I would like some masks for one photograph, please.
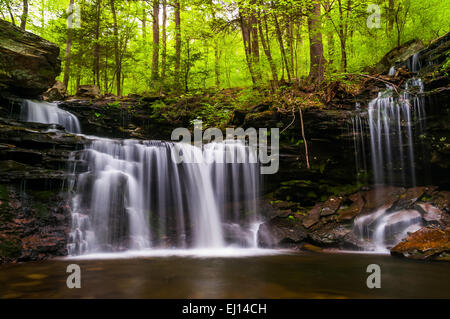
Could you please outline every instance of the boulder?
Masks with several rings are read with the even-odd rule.
[[[65,100],[68,96],[68,94],[67,90],[65,86],[62,82],[58,81],[56,81],[54,85],[49,89],[45,92],[44,92],[42,96],[44,101],[48,101],[49,102]]]
[[[291,215],[288,218],[279,216],[273,218],[269,221],[261,225],[258,231],[258,244],[263,247],[272,247],[285,246],[287,245],[301,243],[307,236],[306,232],[302,226],[301,228],[301,223],[299,219]]]
[[[342,197],[331,196],[323,205],[321,212],[321,216],[325,216],[332,215],[338,210],[342,202]]]
[[[352,202],[352,203],[349,207],[342,209],[338,211],[338,221],[344,221],[351,220],[360,214],[363,209],[364,205],[364,200],[361,194],[361,193],[358,192],[349,196],[349,198]]]
[[[309,212],[307,216],[303,219],[303,225],[305,228],[309,228],[315,224],[319,221],[322,208],[322,204],[316,204]]]
[[[450,228],[442,229],[429,227],[425,227],[411,234],[403,241],[391,249],[391,254],[395,256],[400,256],[412,259],[418,259],[422,260],[446,258],[450,255]]]
[[[8,92],[15,93],[21,96],[36,97],[45,91],[54,84],[56,77],[61,73],[61,61],[59,57],[60,50],[58,46],[31,33],[26,32],[6,21],[0,20],[0,89]]]
[[[81,85],[77,87],[76,97],[79,98],[99,98],[101,94],[100,89],[97,85]]]

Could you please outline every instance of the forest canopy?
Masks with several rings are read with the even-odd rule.
[[[0,18],[60,45],[63,71],[59,79],[67,85],[70,93],[74,93],[79,84],[98,85],[103,94],[112,93],[120,96],[135,93],[175,92],[180,93],[194,92],[199,90],[266,85],[277,87],[285,83],[303,80],[317,83],[342,73],[362,71],[366,66],[372,66],[391,49],[413,39],[418,39],[426,43],[450,30],[450,1],[434,0],[288,0],[270,1],[248,0],[68,0],[0,0]]]

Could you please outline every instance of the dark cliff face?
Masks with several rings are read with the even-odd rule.
[[[0,118],[0,263],[17,260],[22,261],[38,260],[54,256],[62,256],[67,254],[66,244],[71,220],[70,201],[68,189],[68,181],[70,176],[68,168],[69,153],[83,147],[84,138],[68,134],[62,130],[50,130],[48,125],[25,123]]]
[[[24,31],[8,22],[0,20],[0,92],[10,92],[25,97],[35,97],[42,93],[54,84],[56,77],[61,73],[61,61],[59,57],[60,50],[57,45],[45,40],[38,36]]]

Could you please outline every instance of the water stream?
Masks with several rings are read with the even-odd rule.
[[[418,159],[417,152],[414,145],[420,145],[420,140],[426,125],[425,101],[422,95],[424,87],[420,78],[413,78],[406,81],[403,91],[399,92],[392,87],[388,85],[385,91],[379,93],[378,97],[369,102],[366,113],[358,107],[359,112],[353,120],[353,135],[355,139],[355,157],[357,173],[368,172],[368,166],[370,162],[373,182],[376,186],[391,185],[405,187],[413,187],[417,185],[416,167]],[[369,242],[368,249],[383,252],[388,252],[390,248],[407,236],[408,232],[413,232],[420,229],[422,219],[420,213],[414,210],[392,210],[387,207],[381,207],[372,213],[356,218],[354,224],[354,233],[364,241]],[[414,55],[409,62],[411,68],[415,73],[421,68],[418,56]],[[392,75],[396,72],[394,66],[389,73]]]

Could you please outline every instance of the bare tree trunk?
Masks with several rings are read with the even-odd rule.
[[[151,77],[153,83],[154,82],[158,81],[159,77],[159,0],[153,0],[153,45],[152,68],[152,73]]]
[[[68,17],[68,29],[66,45],[65,67],[64,72],[64,77],[63,82],[66,88],[68,88],[68,87],[70,76],[71,53],[72,37],[73,18],[74,10],[74,0],[70,0],[70,8],[69,6],[70,13]]]
[[[23,11],[21,17],[21,23],[20,28],[25,31],[27,22],[29,6],[28,4],[28,0],[23,0]]]
[[[273,16],[275,24],[276,33],[279,44],[282,57],[286,71],[288,77],[288,81],[291,82],[291,76],[290,72],[287,58],[283,42],[281,30],[279,25],[278,20],[274,12]]]
[[[251,11],[249,19],[250,28],[251,46],[251,53],[252,63],[255,73],[256,79],[257,81],[261,80],[261,76],[259,52],[258,31],[258,21],[256,15],[254,6],[256,1],[252,0],[252,6],[250,9]]]
[[[394,26],[395,14],[395,4],[394,0],[388,0],[388,30],[390,35],[392,31]]]
[[[248,10],[239,8],[239,17],[242,34],[243,42],[245,51],[246,59],[250,75],[251,75],[253,85],[254,84],[256,84],[257,80],[253,66],[253,62],[251,44],[252,46],[251,39],[251,31],[248,24],[247,19],[247,11]]]
[[[143,10],[142,21],[142,37],[144,41],[146,40],[147,30],[147,12],[144,6]]]
[[[115,64],[116,69],[115,72],[116,76],[117,96],[121,97],[121,63],[120,61],[119,42],[118,27],[116,10],[115,7],[114,0],[110,0],[111,9],[113,17],[113,23],[114,43]]]
[[[167,0],[163,0],[163,13],[162,20],[163,18],[162,27],[162,65],[161,76],[162,80],[164,80],[166,75],[166,67],[167,47],[167,35],[166,31],[167,17]]]
[[[96,17],[95,38],[94,61],[94,69],[96,81],[96,85],[100,88],[100,45],[99,41],[100,33],[100,27],[101,5],[101,0],[97,0]]]
[[[180,2],[179,0],[175,0],[174,8],[175,10],[174,15],[175,13],[175,49],[176,53],[175,58],[175,84],[177,91],[180,87],[180,77],[181,55],[181,20],[180,15],[181,11]]]
[[[259,15],[259,22],[258,24],[261,43],[263,47],[264,52],[269,63],[271,70],[274,88],[278,88],[278,77],[277,70],[270,51],[270,48],[264,36],[260,14]]]
[[[12,10],[10,6],[9,2],[6,2],[7,7],[11,20],[12,24],[15,25],[16,25],[13,13],[12,14]]]
[[[219,39],[216,37],[214,41],[215,41],[214,49],[215,59],[215,67],[214,65],[215,71],[215,83],[216,89],[220,89],[220,84],[221,86],[220,79],[220,55]]]
[[[324,77],[324,70],[326,62],[323,53],[323,48],[321,28],[321,22],[320,18],[321,14],[320,1],[318,0],[313,0],[313,5],[312,9],[308,18],[308,23],[310,43],[310,60],[311,62],[309,78],[311,82],[316,83],[316,84],[322,82]]]

